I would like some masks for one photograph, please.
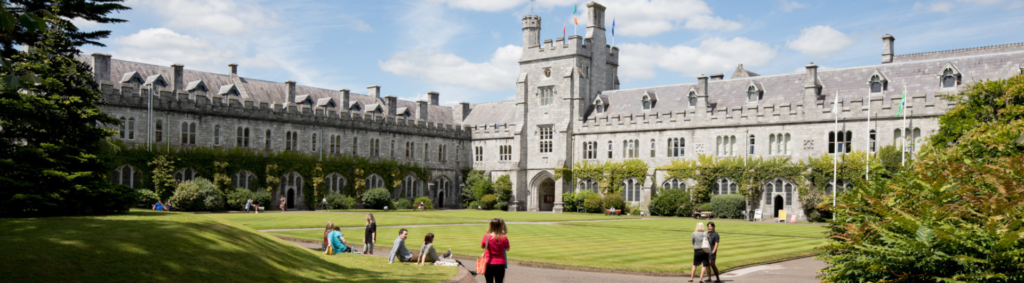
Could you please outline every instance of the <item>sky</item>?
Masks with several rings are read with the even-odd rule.
[[[409,100],[424,100],[428,91],[439,91],[442,106],[463,102],[479,103],[513,99],[522,45],[521,17],[532,13],[542,17],[541,40],[561,37],[564,24],[568,35],[586,33],[586,2],[571,0],[442,0],[386,1],[125,0],[131,10],[111,15],[129,22],[117,24],[100,24],[79,20],[72,21],[84,30],[112,30],[111,36],[101,41],[107,47],[85,46],[82,54],[109,53],[115,58],[166,66],[177,63],[194,70],[227,74],[229,63],[238,63],[239,76],[281,82],[294,79],[298,84],[335,90],[345,88],[365,95],[367,85],[381,85],[381,93]],[[877,64],[881,61],[881,37],[887,33],[894,35],[896,55],[1020,42],[1024,41],[1024,0],[858,1],[765,0],[757,1],[650,0],[604,0],[608,23],[615,21],[614,45],[620,49],[619,74],[621,90],[693,82],[701,74],[724,73],[728,78],[738,64],[761,75],[801,72],[810,61],[825,69]],[[578,5],[579,28],[573,27],[573,7]]]

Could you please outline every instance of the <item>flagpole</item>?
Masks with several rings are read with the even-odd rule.
[[[836,217],[835,209],[836,205],[836,192],[838,191],[837,176],[837,164],[839,148],[838,147],[840,141],[838,139],[838,91],[836,91],[836,96],[834,100],[833,114],[835,115],[835,129],[833,133],[836,140],[836,145],[834,148],[834,158],[833,189],[833,221]]]
[[[868,93],[866,103],[868,107],[867,127],[866,140],[866,146],[867,150],[865,163],[866,162],[865,166],[866,168],[865,179],[869,181],[870,159],[871,153],[873,149],[870,142],[870,138],[871,126],[870,122],[871,114],[870,110],[871,108],[871,89],[869,86]]]
[[[905,111],[906,105],[905,101],[907,92],[906,85],[904,85],[904,89],[905,88],[901,104],[901,108],[900,112],[903,116],[903,127],[900,129],[903,134],[903,140],[901,143],[901,166],[905,166],[906,144],[907,139],[906,122],[906,117],[907,113],[901,113]]]

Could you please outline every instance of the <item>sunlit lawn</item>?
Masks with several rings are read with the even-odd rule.
[[[217,213],[204,215],[241,224],[254,229],[314,228],[325,227],[328,221],[333,221],[336,227],[365,227],[365,212],[346,213],[330,212],[297,212],[295,213]],[[374,212],[374,216],[380,226],[412,225],[447,224],[472,223],[483,223],[482,221],[476,220],[436,218],[391,216],[386,212],[378,213]]]
[[[508,222],[535,222],[566,221],[602,220],[621,219],[630,219],[638,217],[626,216],[606,216],[602,214],[592,213],[541,213],[519,212],[513,212],[490,210],[453,210],[449,211],[404,212],[389,212],[388,215],[398,215],[422,217],[451,218],[467,219],[490,220],[494,218],[501,218]]]
[[[508,229],[512,248],[507,256],[513,260],[555,264],[559,265],[622,270],[664,272],[689,272],[692,262],[692,244],[689,232],[658,230],[644,230],[602,227],[534,224],[511,224]],[[813,254],[813,248],[824,243],[824,238],[806,238],[732,234],[723,234],[718,257],[718,266],[723,269],[735,266]],[[451,248],[455,254],[478,257],[481,252],[479,245],[487,225],[457,225],[432,227],[411,227],[407,246],[410,250],[417,251],[426,233],[434,233],[436,237],[434,242],[439,251]],[[397,235],[398,228],[384,228],[378,230],[378,246],[390,246]],[[322,239],[322,231],[284,231],[270,233],[305,239]],[[347,241],[362,242],[362,229],[343,229]],[[727,227],[723,221],[722,228]]]
[[[213,219],[207,214],[167,213],[138,210],[127,215],[99,217],[62,217],[27,219],[0,219],[0,274],[0,282],[292,282],[437,282],[449,279],[457,273],[457,269],[450,267],[399,265],[387,265],[386,258],[355,255],[326,256],[314,251],[294,245],[234,223]]]
[[[735,234],[768,235],[824,238],[825,226],[812,224],[794,224],[778,223],[731,221],[717,221],[711,220],[715,222],[717,231],[723,235]],[[709,220],[697,220],[690,218],[658,218],[660,219],[613,221],[589,222],[561,223],[565,225],[573,225],[638,229],[638,233],[647,232],[641,230],[659,230],[663,231],[692,232],[699,221],[708,224]]]

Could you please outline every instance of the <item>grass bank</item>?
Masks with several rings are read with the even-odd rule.
[[[365,212],[346,213],[332,212],[299,212],[289,213],[271,212],[258,214],[248,213],[219,213],[207,214],[207,216],[240,224],[257,230],[268,229],[313,228],[324,228],[327,221],[333,221],[338,227],[365,227]],[[483,220],[473,220],[442,218],[408,217],[391,215],[402,215],[388,212],[372,212],[379,226],[420,225],[473,223],[483,223]]]
[[[817,238],[825,238],[825,226],[814,224],[798,224],[770,223],[735,221],[717,221],[711,220],[715,222],[717,231],[722,235],[737,234],[783,236]],[[708,220],[697,220],[689,218],[663,218],[659,219],[592,222],[559,223],[565,225],[599,227],[622,228],[627,229],[669,231],[692,233],[698,222],[708,223]]]

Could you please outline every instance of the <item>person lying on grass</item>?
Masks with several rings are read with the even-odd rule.
[[[341,232],[340,231],[340,227],[334,227],[332,232],[328,233],[328,239],[330,242],[330,248],[324,253],[329,255],[332,254],[336,254],[346,252],[350,249],[346,244],[346,242]]]
[[[435,234],[427,233],[424,240],[419,253],[418,261],[418,265],[422,266],[426,263],[443,263],[440,265],[447,265],[454,266],[457,264],[455,260],[451,259],[451,255],[452,253],[450,248],[442,257],[437,256],[435,248],[431,245]]]

